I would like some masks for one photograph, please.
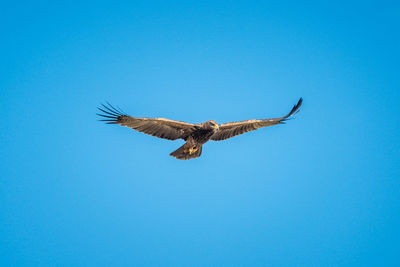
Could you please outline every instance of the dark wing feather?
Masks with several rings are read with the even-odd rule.
[[[184,122],[176,121],[163,118],[150,118],[132,117],[126,114],[119,109],[115,108],[108,103],[107,102],[108,106],[104,105],[100,108],[101,107],[97,108],[104,113],[100,114],[96,114],[104,118],[100,121],[104,121],[109,124],[119,124],[150,135],[170,140],[175,140],[180,138],[185,139],[195,128],[197,124],[192,124]]]
[[[244,133],[255,130],[259,128],[265,127],[278,124],[282,124],[292,116],[298,112],[300,107],[302,103],[302,98],[300,98],[298,102],[287,115],[283,117],[270,119],[254,120],[249,120],[237,122],[226,123],[219,126],[219,130],[211,138],[211,140],[218,141],[224,140]]]

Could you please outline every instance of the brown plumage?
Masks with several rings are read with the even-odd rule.
[[[301,97],[298,102],[286,116],[271,119],[249,120],[244,121],[219,124],[212,120],[199,124],[194,124],[162,118],[151,118],[131,117],[119,109],[114,108],[112,105],[108,104],[108,106],[102,105],[102,108],[98,108],[104,114],[96,114],[103,117],[101,121],[105,121],[110,124],[119,124],[150,135],[170,140],[182,139],[187,142],[169,155],[183,160],[200,157],[202,150],[202,145],[210,140],[219,141],[223,140],[251,131],[264,127],[283,123],[299,111],[302,101]]]

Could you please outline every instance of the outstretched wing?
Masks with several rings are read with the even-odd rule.
[[[196,124],[192,124],[184,122],[176,121],[163,118],[150,118],[132,117],[126,114],[122,111],[113,107],[113,106],[108,103],[107,102],[108,106],[102,104],[102,108],[98,107],[99,110],[103,112],[103,114],[96,114],[104,118],[100,121],[104,121],[109,124],[119,124],[150,135],[170,140],[175,140],[180,138],[184,139],[196,128]]]
[[[270,119],[254,120],[249,120],[237,122],[226,123],[219,126],[219,130],[211,138],[211,140],[218,141],[224,140],[244,133],[255,130],[259,128],[265,127],[278,124],[283,124],[287,120],[293,115],[298,112],[300,107],[302,103],[302,98],[300,98],[298,102],[287,115],[283,117]]]

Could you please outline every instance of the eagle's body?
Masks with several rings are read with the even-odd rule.
[[[196,129],[191,132],[188,137],[183,139],[187,142],[183,146],[178,149],[170,154],[170,155],[175,157],[179,159],[186,159],[198,157],[201,155],[202,149],[202,145],[208,141],[209,141],[212,136],[218,131],[219,125],[214,121],[207,121],[199,126],[195,126]]]
[[[286,116],[272,119],[252,120],[237,122],[219,124],[212,120],[199,124],[194,124],[171,120],[163,118],[148,118],[132,117],[127,115],[110,105],[108,106],[103,105],[104,109],[98,108],[105,114],[97,114],[105,118],[103,121],[113,124],[119,124],[150,135],[170,140],[182,139],[187,142],[169,155],[181,160],[195,158],[200,156],[202,152],[202,145],[210,140],[218,141],[227,139],[246,132],[255,130],[259,128],[283,123],[291,116],[297,113],[302,103],[302,97],[298,102]]]

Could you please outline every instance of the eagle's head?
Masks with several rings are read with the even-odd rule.
[[[203,124],[203,127],[209,130],[218,131],[219,127],[218,123],[212,120],[208,121]]]

